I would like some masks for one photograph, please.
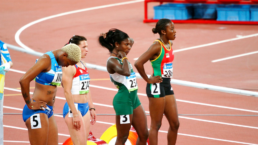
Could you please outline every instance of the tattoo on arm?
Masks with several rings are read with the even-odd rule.
[[[23,93],[23,96],[27,105],[28,104],[30,103],[30,97],[25,93]],[[29,98],[29,99],[28,100],[28,98]]]
[[[47,95],[53,94],[52,93],[52,91],[47,91]]]

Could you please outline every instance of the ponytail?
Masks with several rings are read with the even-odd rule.
[[[72,43],[78,45],[80,44],[80,42],[85,40],[86,42],[87,40],[84,36],[74,35],[74,36],[70,38],[67,44],[64,45],[66,45]]]
[[[110,29],[107,33],[103,33],[100,37],[99,35],[99,42],[102,46],[107,48],[111,54],[112,52],[115,47],[115,42],[117,42],[119,44],[124,40],[130,37],[124,32],[120,30],[116,29]]]
[[[152,29],[152,31],[154,34],[159,33],[161,36],[161,30],[166,30],[166,25],[169,23],[171,23],[171,20],[167,19],[160,19],[156,24],[155,28]]]

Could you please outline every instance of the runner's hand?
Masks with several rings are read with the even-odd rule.
[[[117,54],[118,57],[121,58],[126,57],[126,53],[122,51],[119,51]]]
[[[42,109],[40,110],[44,110],[48,107],[46,106],[47,104],[48,103],[41,101],[31,101],[30,104],[27,104],[28,108],[32,110],[37,110]]]
[[[161,77],[159,76],[152,76],[149,78],[147,83],[152,84],[157,83],[161,83],[163,81]]]
[[[91,123],[93,126],[96,122],[96,113],[94,109],[92,109],[90,111],[91,119]]]
[[[73,114],[73,122],[72,120],[73,125],[76,130],[80,130],[81,124],[80,118],[78,112],[77,114]]]

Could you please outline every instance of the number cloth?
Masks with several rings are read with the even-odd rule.
[[[1,50],[0,55],[1,59],[0,62],[0,66],[5,68],[2,68],[6,71],[9,71],[10,67],[10,66],[9,62],[12,61],[6,44],[0,40],[0,52]]]
[[[159,42],[161,46],[160,54],[159,55],[156,59],[152,60],[151,59],[151,64],[153,68],[154,76],[161,76],[163,78],[171,78],[173,75],[173,64],[174,56],[172,47],[170,42],[169,40],[170,48],[171,49],[167,49],[161,41],[157,40],[154,40]]]
[[[172,89],[170,82],[170,78],[163,78],[163,81],[161,83],[151,84],[147,84],[146,89],[146,93],[148,97],[152,97],[157,98],[163,97],[167,95],[174,95],[174,91]]]
[[[124,115],[133,114],[133,110],[139,106],[141,104],[137,94],[138,89],[138,85],[137,85],[135,72],[133,70],[131,65],[130,63],[131,75],[129,76],[124,76],[117,73],[111,74],[110,75],[111,82],[112,82],[117,86],[118,90],[118,91],[113,100],[113,104],[116,115]],[[111,56],[108,60],[111,58],[114,58],[118,60],[121,65],[123,65],[123,63],[119,58]]]
[[[45,110],[40,110],[42,109],[36,110],[32,110],[28,108],[27,104],[26,103],[23,109],[22,115],[24,123],[25,121],[26,123],[26,120],[30,118],[33,114],[42,113],[46,114],[48,117],[49,119],[53,114],[53,106],[51,106],[47,105],[47,109],[46,107]]]
[[[48,52],[44,54],[50,55],[49,56],[51,60],[51,69],[47,72],[42,72],[36,76],[35,82],[36,81],[38,83],[45,85],[59,86],[61,85],[62,75],[62,67],[58,65],[58,64],[54,55],[51,51]]]
[[[159,42],[161,46],[159,56],[155,59],[151,61],[151,62],[153,69],[153,76],[161,76],[163,80],[161,83],[151,84],[147,84],[146,89],[146,93],[148,97],[152,97],[156,98],[163,97],[167,95],[173,95],[174,93],[170,83],[170,79],[172,78],[173,74],[173,64],[174,56],[172,47],[170,42],[169,40],[170,47],[168,50],[161,41],[157,40],[154,40]]]
[[[84,65],[85,69],[83,69],[79,67],[76,65],[75,64],[76,72],[73,78],[71,93],[76,95],[81,94],[87,94],[89,91],[90,78],[88,72],[87,68]]]
[[[89,107],[88,102],[86,103],[74,103],[76,107],[76,109],[80,111],[82,116],[86,115],[89,109]],[[69,107],[67,102],[66,102],[63,108],[63,117],[64,119],[66,115],[69,114],[69,117],[73,117],[71,109]]]

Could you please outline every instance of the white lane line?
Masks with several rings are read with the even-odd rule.
[[[16,110],[21,111],[24,109],[13,107],[7,106],[3,106],[3,108],[8,109]],[[111,123],[100,121],[96,121],[97,123],[104,124],[113,125],[113,123]],[[56,114],[53,116],[60,117],[61,117],[62,119],[63,115],[58,115]],[[60,97],[58,97],[63,99],[61,100],[65,100],[65,98]]]
[[[233,38],[220,41],[209,43],[201,45],[190,47],[178,50],[173,51],[176,52],[180,52],[188,50],[190,50],[203,47],[210,46],[223,43],[234,41],[243,39],[248,38],[249,38],[253,37],[258,36],[258,33],[253,34],[249,35],[248,35],[237,38]]]
[[[213,63],[222,61],[231,59],[245,56],[254,54],[258,53],[258,51],[253,51],[255,52],[251,52],[243,54],[233,56],[224,58],[218,59],[212,61]]]
[[[209,120],[203,119],[194,118],[190,117],[179,116],[179,118],[185,119],[198,121],[212,123],[216,124],[220,124],[224,125],[233,126],[247,128],[254,129],[258,129],[258,127],[243,125],[235,124],[223,122]],[[144,111],[147,113],[149,113],[149,111]]]
[[[117,6],[125,5],[130,4],[141,2],[144,0],[133,0],[135,1],[131,1],[125,2],[117,3],[105,5],[93,7],[82,9],[66,12],[50,16],[39,19],[35,21],[29,23],[25,25],[18,30],[15,35],[15,41],[22,47],[27,50],[34,51],[34,50],[30,48],[21,42],[20,38],[20,34],[26,29],[31,26],[44,21],[58,17],[72,14],[77,13],[89,11],[94,10],[106,8]]]
[[[231,126],[241,127],[245,128],[258,129],[258,127],[249,126],[245,125],[242,125],[230,123],[216,121],[208,120],[200,119],[196,118],[188,117],[179,116],[179,118],[191,120],[205,122],[217,124],[219,124]],[[114,107],[111,105],[102,104],[98,103],[92,103],[97,106],[102,106],[112,108]],[[18,92],[21,92],[21,90],[8,88],[6,87],[3,88],[9,90],[10,90]],[[65,98],[64,97],[60,97],[56,96],[56,99],[65,100]],[[62,115],[56,115],[54,116],[62,117]],[[6,108],[10,106],[4,106],[4,108]],[[16,110],[18,110],[18,108],[13,108]],[[149,113],[149,111],[144,111],[147,113]],[[110,124],[108,123],[106,122],[106,124]],[[101,122],[96,121],[99,123]],[[30,92],[31,94],[33,93],[31,92]],[[198,103],[197,101],[196,103]],[[10,109],[12,108],[8,108]],[[101,123],[103,123],[102,121]]]
[[[242,111],[247,112],[258,113],[258,111],[257,110],[253,110],[238,108],[225,106],[210,104],[197,102],[184,100],[178,99],[176,99],[176,101],[181,102],[193,104],[206,106],[220,108],[234,110]]]
[[[258,145],[258,144],[251,143],[241,142],[229,140],[221,139],[214,138],[208,137],[199,136],[195,135],[191,135],[180,133],[177,134],[179,135],[191,137],[193,137],[205,139],[213,140],[225,142],[235,143],[239,144],[252,145]]]
[[[184,100],[178,99],[176,99],[176,101],[181,102],[193,104],[206,106],[220,108],[234,110],[247,112],[258,113],[258,111],[257,110],[253,110],[238,108],[225,106],[217,105],[210,104],[197,102]],[[112,91],[117,91],[117,89],[110,88],[97,86],[95,85],[91,85],[90,83],[90,87],[98,88]],[[146,94],[140,93],[136,93],[140,96],[147,96]]]
[[[214,138],[202,136],[193,135],[189,134],[179,133],[177,134],[180,135],[190,137],[200,138],[204,139],[213,140],[225,142],[228,142],[241,144],[254,145],[258,145],[258,144],[257,144],[242,142],[235,141],[222,139]],[[25,128],[17,127],[5,125],[3,126],[9,128],[24,130],[28,130]],[[159,130],[159,132],[164,133],[168,133],[167,131]],[[59,134],[61,133],[57,134],[61,136],[66,136],[66,134]],[[108,125],[114,125],[114,123],[108,123]],[[102,123],[100,120],[99,123],[106,124],[107,124],[106,122]],[[12,108],[14,107],[9,107]]]
[[[22,130],[27,130],[27,128],[17,127],[15,126],[3,125],[3,127],[15,129]],[[60,136],[70,137],[70,135],[58,133],[59,137]]]
[[[181,49],[177,50],[172,51],[175,53],[189,50],[200,48],[214,45],[228,42],[239,40],[247,38],[255,37],[258,36],[258,33],[253,34],[249,35],[248,35],[237,38],[233,38],[220,41],[209,43],[201,45],[194,46]],[[134,58],[134,60],[136,60],[139,58]]]
[[[8,140],[4,140],[4,142],[9,143],[29,143],[27,144],[31,143],[28,141],[14,141]],[[57,143],[61,145],[64,143]]]
[[[238,108],[225,106],[210,104],[197,102],[184,100],[178,99],[176,99],[176,101],[181,102],[192,104],[207,106],[212,107],[227,109],[241,111],[247,112],[258,113],[258,111],[257,110],[253,110]],[[90,87],[102,89],[107,90],[113,91],[117,91],[117,89],[110,88],[99,86],[94,85],[90,84]],[[4,88],[4,89],[17,92],[21,92],[21,90],[5,87]],[[66,100],[65,99],[64,97],[60,97],[56,96],[57,100],[58,99]],[[140,96],[146,96],[146,94],[140,93],[136,93]],[[101,106],[110,107],[112,107],[105,104],[101,104]],[[100,105],[100,103],[93,103],[96,105]],[[33,94],[31,91],[30,94]]]

